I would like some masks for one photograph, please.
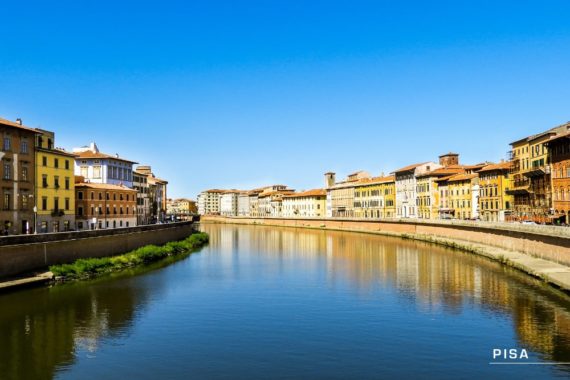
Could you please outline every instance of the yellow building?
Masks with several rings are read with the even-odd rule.
[[[452,210],[453,218],[467,220],[477,218],[478,216],[479,181],[478,174],[474,173],[470,174],[464,173],[460,173],[447,178],[447,188],[449,192],[448,197],[449,205]]]
[[[503,162],[501,163],[487,165],[478,172],[479,176],[480,197],[479,198],[479,215],[481,220],[488,221],[505,221],[509,217],[512,210],[514,198],[513,194],[507,194],[507,192],[512,186],[512,181],[509,173],[511,166],[511,162]]]
[[[326,211],[326,190],[322,189],[314,189],[308,191],[283,195],[282,200],[282,217],[288,218],[303,217],[325,217]]]
[[[421,174],[416,177],[417,185],[417,198],[418,218],[425,219],[439,219],[440,217],[441,198],[438,179],[439,179],[464,172],[463,166],[459,165],[451,165],[440,168]]]
[[[364,178],[360,180],[355,184],[354,193],[354,216],[362,218],[384,218],[393,217],[395,212],[395,183],[394,176],[382,177]]]
[[[61,149],[55,148],[54,141],[55,136],[53,132],[37,129],[39,134],[36,138],[36,192],[35,196],[36,224],[36,231],[41,233],[67,231],[72,229],[75,224],[75,196],[74,163],[75,154],[67,152]]]
[[[511,143],[512,185],[508,193],[514,197],[513,218],[519,220],[533,220],[540,223],[550,222],[552,203],[552,192],[549,150],[547,146],[548,141],[554,136],[567,132],[570,128],[570,124],[565,124],[541,133],[521,139]]]

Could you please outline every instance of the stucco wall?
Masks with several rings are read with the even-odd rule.
[[[0,246],[0,278],[12,276],[45,268],[53,264],[70,263],[80,258],[101,257],[121,254],[145,245],[152,244],[160,245],[170,241],[183,239],[192,233],[193,225],[190,221],[170,224],[151,226],[127,228],[112,230],[99,230],[82,232],[21,236],[17,244],[5,245]]]
[[[484,244],[526,254],[567,265],[570,265],[570,237],[567,230],[561,227],[557,230],[541,229],[542,226],[524,226],[512,225],[512,230],[507,223],[500,226],[472,224],[454,224],[443,222],[419,222],[411,220],[378,221],[366,220],[344,219],[309,218],[305,219],[259,218],[237,217],[228,218],[211,216],[203,216],[202,221],[233,223],[258,224],[283,226],[334,229],[404,235],[429,236],[453,239],[467,242]]]

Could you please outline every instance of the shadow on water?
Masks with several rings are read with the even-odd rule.
[[[87,280],[56,284],[49,287],[38,287],[0,294],[0,379],[52,379],[58,369],[69,367],[74,364],[76,349],[95,352],[101,340],[126,336],[138,317],[144,310],[150,297],[158,297],[168,284],[158,278],[151,283],[143,281],[136,281],[136,277],[145,275],[183,260],[198,251],[174,256],[168,257],[161,261],[140,267],[126,269],[118,272]]]

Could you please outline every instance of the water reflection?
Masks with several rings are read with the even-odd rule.
[[[375,351],[383,341],[385,330],[380,331],[379,313],[391,309],[381,320],[387,327],[418,324],[409,340],[421,340],[424,329],[433,328],[426,340],[443,333],[413,317],[420,315],[449,315],[463,335],[478,335],[484,331],[464,331],[484,325],[469,318],[488,318],[496,325],[496,341],[483,343],[485,354],[496,344],[515,336],[519,346],[532,350],[539,360],[570,361],[570,303],[567,297],[520,273],[480,257],[424,243],[365,234],[255,226],[204,225],[203,229],[210,234],[210,246],[201,254],[172,266],[163,264],[109,278],[48,288],[41,288],[0,295],[0,379],[47,379],[55,377],[85,378],[81,362],[97,357],[100,361],[90,368],[90,378],[124,378],[121,372],[96,372],[106,368],[131,368],[141,364],[140,359],[131,357],[127,349],[105,356],[99,354],[111,345],[126,345],[136,339],[141,346],[153,351],[156,373],[146,368],[137,369],[150,378],[162,377],[185,378],[188,373],[212,377],[225,369],[237,377],[247,374],[234,371],[248,362],[237,355],[251,352],[257,364],[262,357],[268,367],[288,377],[299,376],[305,368],[294,369],[305,343],[311,342],[306,365],[322,370],[340,365],[359,370],[362,377],[373,377],[388,367],[378,358],[387,351]],[[350,345],[352,330],[339,330],[343,324],[362,326],[362,333],[381,338],[368,346],[361,340],[354,346],[341,347],[339,341]],[[461,350],[462,341],[458,338],[450,347],[440,348],[443,356]],[[281,328],[294,350],[283,352],[283,337],[274,333]],[[331,354],[330,347],[344,348],[344,363]],[[252,297],[255,288],[266,288],[265,298]],[[320,336],[311,337],[317,317]],[[291,323],[302,331],[299,335],[287,330]],[[224,359],[216,359],[222,345],[227,350]],[[319,349],[323,347],[327,362],[320,362]],[[468,353],[463,353],[462,369],[469,360]],[[354,363],[349,360],[348,350],[356,353]],[[315,297],[327,300],[315,307]],[[408,347],[401,347],[397,355],[405,355]],[[356,373],[329,372],[344,377]],[[314,313],[307,316],[292,307]],[[149,329],[161,330],[158,334],[148,334]],[[277,297],[290,297],[279,304]],[[367,353],[372,361],[363,364]],[[490,370],[478,364],[476,370]],[[282,312],[291,314],[279,320]],[[136,325],[146,326],[138,332]],[[157,314],[157,309],[168,310]],[[156,367],[162,361],[165,367]],[[163,266],[166,270],[153,270]]]
[[[2,379],[52,379],[58,368],[73,366],[77,353],[82,352],[88,357],[96,354],[98,347],[103,339],[123,337],[127,335],[129,330],[150,297],[155,297],[162,291],[160,282],[149,283],[144,281],[134,284],[129,280],[130,276],[146,272],[149,268],[142,270],[135,270],[103,279],[82,283],[60,285],[49,288],[38,288],[0,295],[0,374]]]
[[[330,284],[340,281],[348,282],[352,288],[360,294],[372,294],[378,286],[387,286],[396,291],[402,299],[413,303],[418,311],[440,311],[451,314],[461,314],[464,308],[478,307],[499,317],[512,320],[520,346],[537,352],[547,361],[570,362],[570,302],[568,297],[517,271],[480,257],[425,243],[380,236],[343,232],[287,228],[276,229],[261,226],[245,227],[204,225],[204,229],[211,235],[211,244],[219,248],[220,253],[234,253],[227,257],[238,261],[242,258],[235,253],[247,251],[259,255],[276,255],[282,257],[302,257],[326,261],[327,279]],[[315,264],[313,259],[306,264]]]

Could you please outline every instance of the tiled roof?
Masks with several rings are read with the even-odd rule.
[[[417,175],[418,178],[423,177],[440,177],[447,176],[464,172],[464,170],[463,166],[459,165],[451,165],[449,166],[440,168],[427,172]]]
[[[90,183],[89,183],[82,182],[74,184],[76,188],[80,187],[85,188],[101,189],[108,190],[116,190],[127,191],[136,192],[137,190],[129,188],[129,187],[110,184]]]
[[[395,176],[385,176],[383,177],[377,177],[365,178],[358,181],[357,185],[362,185],[364,186],[378,184],[384,183],[395,182]]]
[[[297,193],[289,194],[285,194],[284,197],[289,198],[312,197],[321,196],[326,196],[326,190],[324,189],[313,189],[306,191]]]
[[[479,172],[483,172],[499,170],[507,170],[511,168],[513,163],[509,162],[501,162],[503,163],[491,164],[487,165],[480,170],[479,171]]]
[[[133,161],[122,158],[115,155],[110,155],[98,152],[86,151],[84,152],[80,152],[76,153],[78,158],[93,158],[108,159],[112,159],[129,163],[133,164],[137,164],[138,162]]]
[[[422,165],[429,163],[430,162],[421,162],[423,163],[418,163],[410,165],[404,167],[394,171],[393,173],[397,173],[401,172],[410,171]]]
[[[15,122],[2,118],[0,118],[0,124],[13,127],[16,128],[34,133],[39,134],[40,132],[35,129],[18,124],[20,123]]]

